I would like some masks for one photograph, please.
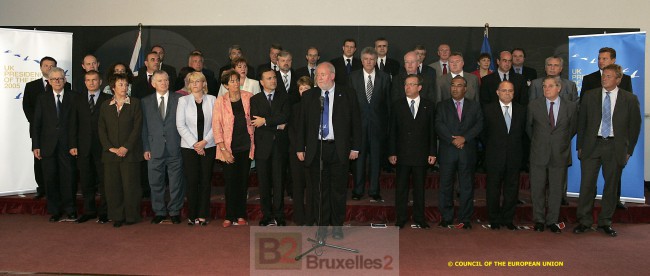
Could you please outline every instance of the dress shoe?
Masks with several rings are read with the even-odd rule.
[[[627,210],[627,205],[626,207],[624,203],[619,201],[616,206],[616,209],[623,210]]]
[[[404,222],[396,222],[395,225],[397,227],[400,229],[403,229],[406,223]]]
[[[42,192],[37,192],[35,196],[33,198],[34,200],[38,200],[44,198],[45,196],[46,195]]]
[[[106,216],[108,215],[100,215],[97,220],[96,222],[102,224],[108,223],[109,221],[108,217]]]
[[[66,221],[76,221],[78,218],[76,212],[75,212],[68,214],[68,215],[66,219]]]
[[[285,220],[283,219],[277,219],[276,222],[276,226],[285,226],[287,225]]]
[[[500,224],[496,223],[490,223],[490,229],[495,230],[499,230],[500,228]]]
[[[438,227],[444,228],[448,228],[451,223],[452,222],[444,221],[445,220],[441,221],[438,225]]]
[[[518,228],[512,223],[508,223],[503,225],[504,226],[509,230],[515,230]]]
[[[263,218],[261,221],[260,219],[259,226],[268,226],[273,223],[273,220],[266,218]]]
[[[526,201],[522,200],[523,199],[518,199],[517,204],[519,205],[526,204]]]
[[[332,238],[336,240],[340,240],[344,238],[344,236],[343,231],[341,226],[334,226],[332,232]]]
[[[353,192],[351,199],[356,201],[360,200],[362,196],[357,194],[354,194]]]
[[[372,195],[370,201],[371,202],[384,202],[383,198],[379,195]]]
[[[561,206],[568,206],[569,204],[567,199],[566,198],[562,198],[561,202]]]
[[[549,224],[548,227],[551,232],[554,233],[558,234],[562,232],[560,228],[559,228],[557,224]]]
[[[97,217],[96,215],[90,215],[84,214],[75,221],[77,223],[83,223],[88,221],[89,220],[93,219]]]
[[[539,232],[543,232],[545,227],[543,223],[535,223],[534,230],[535,231]]]
[[[199,224],[202,226],[206,226],[208,225],[208,221],[204,219],[205,220],[199,220]]]
[[[165,216],[156,216],[151,220],[151,224],[160,224],[165,218]]]
[[[56,214],[58,215],[53,215],[49,218],[49,222],[59,222],[61,219],[61,215],[60,215]]]
[[[464,221],[463,226],[462,228],[466,230],[471,230],[472,228],[472,226],[470,222],[465,222]]]
[[[122,227],[124,223],[124,221],[115,221],[113,225],[113,227],[118,228]]]
[[[617,236],[617,232],[610,226],[609,225],[607,226],[598,226],[599,231],[600,230],[603,230],[605,234],[606,234],[612,237],[616,237]]]
[[[588,230],[592,230],[590,229],[592,228],[587,226],[580,224],[574,228],[573,231],[574,234],[579,234],[583,233]]]
[[[414,223],[419,226],[417,227],[423,229],[427,229],[431,228],[429,224],[425,222],[416,222]]]
[[[195,224],[195,220],[190,218],[188,218],[187,225],[190,226],[194,226]]]
[[[175,216],[171,216],[171,220],[173,224],[179,224],[181,223],[181,219],[180,215],[173,215]]]

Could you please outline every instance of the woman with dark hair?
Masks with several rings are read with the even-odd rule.
[[[200,72],[190,72],[185,78],[191,94],[180,98],[178,102],[176,121],[176,125],[181,138],[181,152],[183,159],[184,172],[186,177],[188,214],[188,226],[198,224],[205,227],[208,223],[206,219],[209,215],[210,211],[211,180],[216,153],[212,125],[212,114],[216,97],[207,94],[207,84],[205,76]]]
[[[489,70],[491,62],[491,58],[490,54],[486,53],[481,53],[478,59],[477,60],[478,69],[470,73],[477,76],[479,80],[479,86],[481,83],[481,78],[492,73],[494,71]]]
[[[246,198],[251,160],[254,156],[254,128],[251,124],[250,111],[250,98],[254,95],[248,91],[240,90],[240,75],[234,70],[227,70],[221,77],[221,83],[228,91],[217,99],[214,106],[212,126],[214,133],[214,139],[217,146],[216,159],[225,162],[223,169],[225,184],[226,216],[222,227],[229,227],[233,225],[247,225],[246,214]]]
[[[134,76],[131,70],[126,64],[119,62],[114,64],[109,68],[109,69],[106,75],[106,80],[110,81],[112,76],[116,74],[126,74],[129,85],[128,84],[127,94],[130,98],[131,94],[132,82],[133,82]],[[109,85],[104,88],[102,92],[105,93],[113,95],[112,89]]]
[[[188,95],[191,93],[189,85],[188,77],[190,73],[195,72],[194,68],[188,67],[182,67],[179,72],[178,79],[182,79],[183,81],[183,87],[180,89],[175,92],[178,93],[184,96]]]
[[[312,197],[313,193],[312,187],[307,183],[306,170],[304,166],[304,162],[298,159],[295,150],[295,142],[298,138],[299,133],[296,126],[299,125],[301,105],[299,100],[291,106],[291,114],[288,125],[287,124],[290,145],[289,146],[289,158],[290,170],[293,183],[292,187],[293,201],[293,220],[296,225],[301,226],[305,225],[310,226],[314,224],[313,205]],[[308,76],[302,76],[297,81],[298,90],[301,97],[305,92],[313,87],[313,80]]]
[[[142,113],[140,101],[127,95],[127,90],[129,86],[129,77],[125,74],[116,74],[111,76],[109,83],[114,95],[113,99],[105,101],[101,104],[98,125],[98,135],[103,149],[102,160],[104,164],[104,178],[106,198],[109,218],[114,222],[113,227],[120,227],[124,224],[128,225],[140,222],[140,203],[142,190],[140,184],[140,163],[143,159],[142,132]]]
[[[240,90],[242,90],[250,92],[254,95],[261,92],[260,84],[258,80],[251,79],[247,77],[248,69],[247,61],[244,57],[240,57],[235,59],[231,62],[232,66],[232,69],[236,71],[239,75],[240,79]],[[225,85],[221,85],[219,91],[218,96],[220,96],[227,92]]]

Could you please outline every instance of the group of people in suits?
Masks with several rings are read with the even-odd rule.
[[[163,63],[164,49],[157,44],[146,57],[145,66],[134,80],[114,66],[108,83],[112,97],[102,92],[97,60],[91,55],[84,57],[84,93],[76,93],[66,85],[64,73],[49,56],[40,62],[44,77],[26,85],[24,107],[30,126],[36,171],[41,169],[47,193],[51,221],[59,221],[63,214],[80,223],[96,217],[102,223],[112,220],[116,227],[140,221],[139,205],[145,177],[155,215],[151,223],[162,223],[168,216],[173,224],[181,223],[180,212],[187,195],[189,225],[208,225],[211,175],[215,159],[222,162],[226,184],[226,217],[222,226],[247,225],[246,197],[251,161],[256,163],[263,217],[259,225],[286,225],[284,214],[284,192],[294,196],[294,221],[299,225],[319,225],[318,238],[343,238],[348,172],[353,172],[352,200],[361,200],[367,192],[371,202],[383,202],[379,185],[380,169],[386,161],[396,167],[396,226],[403,228],[408,220],[408,189],[413,186],[413,220],[416,228],[430,228],[424,215],[424,182],[428,169],[437,163],[441,175],[439,195],[440,227],[472,228],[474,172],[480,159],[480,147],[485,149],[488,215],[491,229],[505,227],[514,231],[514,212],[518,200],[520,164],[529,162],[535,230],[561,233],[558,222],[560,204],[565,200],[567,167],[571,165],[571,138],[578,133],[577,149],[583,173],[578,211],[581,224],[573,230],[578,234],[590,229],[597,171],[603,165],[606,181],[605,194],[598,224],[608,235],[616,236],[610,221],[620,193],[620,175],[638,139],[640,123],[639,104],[615,59],[614,49],[601,48],[600,71],[585,77],[580,98],[574,83],[560,77],[564,60],[556,55],[545,59],[545,77],[537,78],[536,70],[523,66],[524,50],[501,51],[496,59],[497,71],[483,73],[485,54],[479,58],[480,69],[472,73],[464,72],[464,56],[443,43],[438,49],[439,61],[423,66],[427,51],[420,45],[403,55],[404,64],[387,57],[388,39],[379,38],[356,57],[356,40],[343,40],[342,56],[320,64],[318,48],[310,47],[306,53],[307,67],[292,69],[292,54],[275,43],[270,48],[268,64],[261,64],[254,74],[237,44],[229,49],[230,67],[221,68],[219,77],[204,67],[201,51],[191,52],[184,75],[177,76],[174,68]],[[84,216],[76,218],[74,168],[76,158],[84,197]],[[458,225],[454,225],[454,190],[459,194]],[[102,195],[99,206],[95,205],[97,191]],[[46,194],[40,187],[37,196]]]

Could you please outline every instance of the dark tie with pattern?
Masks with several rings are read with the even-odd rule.
[[[445,63],[441,64],[443,65],[443,70],[442,74],[444,75],[448,73],[447,68],[447,64],[443,64]]]
[[[549,115],[549,119],[552,130],[553,129],[555,128],[555,116],[553,111],[554,103],[555,102],[550,102]]]
[[[612,120],[611,111],[611,100],[610,96],[611,92],[607,91],[606,96],[603,102],[602,114],[601,125],[601,136],[606,138],[610,136],[611,124],[611,118]]]
[[[329,91],[325,91],[325,94],[323,106],[323,111],[322,126],[323,128],[321,134],[321,139],[325,140],[327,136],[329,133]]]
[[[61,103],[60,99],[61,95],[59,94],[55,95],[57,96],[56,105],[57,117],[60,117],[60,109]]]
[[[311,68],[310,71],[310,77],[313,81],[314,77],[314,68]]]
[[[385,65],[383,57],[381,60],[379,69],[382,71],[384,71]]]
[[[346,59],[347,63],[346,65],[346,69],[348,74],[351,72],[352,68],[351,63],[351,59],[347,58],[349,59]]]
[[[91,115],[92,114],[94,113],[95,103],[94,99],[95,95],[96,94],[91,94],[89,95],[90,97],[89,102],[88,102]]]
[[[368,80],[366,90],[366,94],[368,102],[370,103],[374,86],[373,85],[372,80],[372,76],[370,75],[368,75]]]
[[[507,76],[504,72],[502,81],[507,81],[508,79],[507,80]]]
[[[273,94],[268,94],[268,98],[269,106],[272,106],[272,98]]]

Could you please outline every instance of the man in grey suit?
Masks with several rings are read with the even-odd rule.
[[[566,181],[567,169],[571,159],[571,141],[576,132],[577,126],[578,111],[577,104],[560,95],[562,87],[559,77],[548,75],[543,82],[544,96],[533,101],[528,105],[527,128],[528,134],[531,138],[530,157],[530,174],[531,192],[535,225],[534,229],[539,232],[544,231],[545,224],[554,233],[560,233],[561,231],[557,224],[562,196],[564,192],[563,185]],[[546,185],[548,181],[548,198],[547,200]]]
[[[601,206],[601,211],[598,217],[598,228],[604,231],[608,235],[614,237],[618,234],[611,226],[611,219],[616,207],[620,179],[623,170],[635,148],[641,128],[641,118],[640,105],[638,99],[634,94],[618,87],[621,82],[623,75],[620,65],[612,64],[603,68],[603,72],[601,80],[602,87],[591,90],[584,94],[579,113],[577,145],[578,155],[581,161],[581,183],[577,214],[579,225],[574,228],[574,233],[582,233],[591,228],[593,221],[593,205],[596,192],[597,176],[602,166],[605,181]]]
[[[577,88],[575,82],[571,81],[560,76],[563,69],[563,58],[556,56],[551,56],[545,59],[545,68],[546,76],[554,77],[558,77],[560,82],[561,89],[559,95],[567,100],[574,102],[578,102],[579,98],[578,97]],[[542,77],[533,80],[530,86],[529,91],[529,102],[535,101],[535,99],[544,97],[543,81],[547,78],[546,77]]]
[[[355,71],[350,73],[349,83],[356,93],[361,113],[362,131],[361,149],[353,171],[354,177],[354,187],[352,194],[352,200],[360,200],[364,193],[367,175],[369,179],[369,185],[368,194],[371,198],[371,202],[383,202],[380,192],[379,179],[381,162],[388,134],[390,80],[390,75],[376,69],[377,53],[373,47],[366,47],[361,52],[361,61],[363,69]]]
[[[448,74],[450,71],[450,67],[449,60],[451,52],[450,46],[447,44],[440,44],[438,48],[438,50],[437,54],[439,58],[439,60],[428,65],[430,67],[434,69],[435,69],[437,77],[439,77]]]
[[[437,101],[449,99],[451,96],[449,92],[451,87],[451,80],[455,77],[459,75],[465,78],[467,82],[467,88],[465,98],[467,98],[477,102],[479,101],[479,86],[478,77],[467,72],[463,72],[464,62],[463,55],[459,52],[454,52],[449,57],[448,61],[450,73],[449,74],[439,75],[436,82],[437,84],[437,88],[436,95],[442,98]]]
[[[180,94],[169,91],[169,76],[165,71],[156,70],[152,76],[152,85],[156,89],[156,93],[147,96],[142,99],[143,120],[142,137],[144,152],[144,157],[148,162],[148,177],[151,190],[151,198],[152,208],[155,214],[151,224],[160,224],[166,217],[168,213],[173,224],[180,224],[180,211],[183,206],[184,191],[185,191],[183,178],[182,161],[180,150],[180,136],[177,130],[176,121],[176,111]],[[169,190],[170,198],[168,204],[165,204],[165,176],[166,172],[169,180]]]

